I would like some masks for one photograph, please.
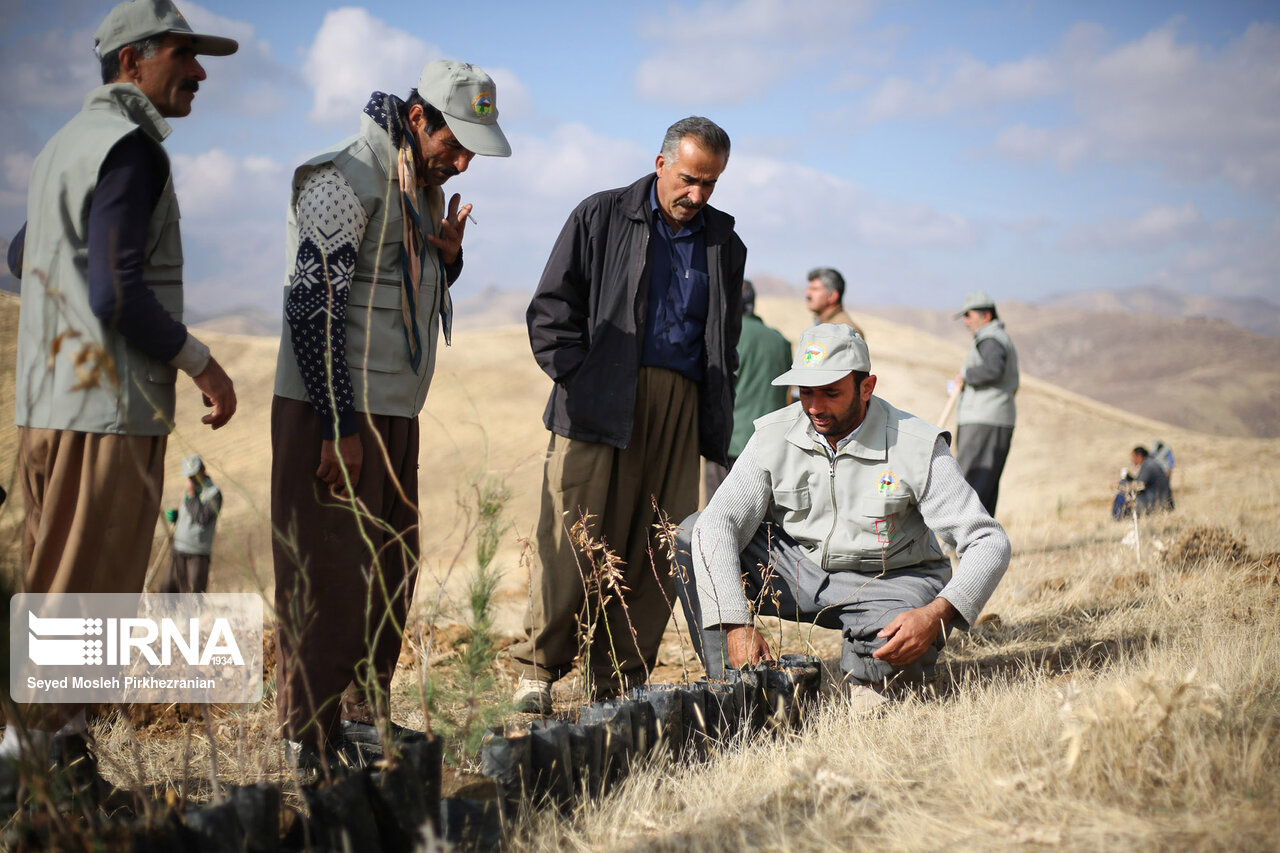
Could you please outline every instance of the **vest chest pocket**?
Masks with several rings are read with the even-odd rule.
[[[171,177],[160,196],[149,226],[147,244],[147,265],[155,275],[176,278],[180,278],[183,261],[180,231],[180,212]]]
[[[354,374],[364,370],[383,373],[398,373],[408,368],[409,360],[401,302],[401,283],[397,280],[386,280],[375,286],[363,281],[353,281],[350,287],[346,320],[347,335],[346,352],[349,370]],[[366,357],[366,341],[368,341],[368,352]],[[422,308],[419,304],[419,321]]]
[[[897,495],[889,497],[876,495],[877,496],[863,498],[855,504],[854,510],[857,515],[873,518],[887,518],[905,512],[911,505],[910,497],[906,495]]]
[[[778,519],[784,523],[802,520],[808,516],[811,508],[812,498],[808,487],[796,489],[774,489],[773,494],[773,503],[775,507]]]

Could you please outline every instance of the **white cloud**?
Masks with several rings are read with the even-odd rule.
[[[289,170],[267,157],[256,156],[237,158],[220,149],[214,149],[197,155],[173,155],[171,159],[174,171],[175,186],[183,212],[184,222],[209,217],[240,220],[274,201],[279,203],[272,208],[274,218],[283,223],[283,205],[288,193]]]
[[[758,98],[770,89],[788,85],[792,78],[809,72],[824,56],[839,49],[845,66],[857,60],[861,41],[853,36],[854,27],[866,19],[877,4],[871,0],[713,0],[696,7],[668,5],[659,16],[648,13],[638,23],[639,35],[660,45],[656,53],[640,62],[632,77],[638,97],[673,104],[688,105],[736,103]],[[882,51],[884,38],[867,38],[869,50]],[[797,53],[796,44],[805,45],[805,51]]]
[[[1175,27],[1160,28],[1111,52],[1082,59],[1071,70],[1080,124],[1067,132],[1087,134],[1098,157],[1111,161],[1155,160],[1174,178],[1186,181],[1223,179],[1239,186],[1275,194],[1280,192],[1280,28],[1256,23],[1218,52],[1179,42]]]
[[[257,36],[256,28],[250,23],[222,16],[188,0],[181,7],[194,32],[233,38],[239,42],[239,51],[228,57],[202,57],[201,62],[209,77],[201,85],[202,94],[197,97],[196,108],[202,116],[213,112],[252,116],[265,116],[277,113],[302,90],[302,82],[296,70],[279,62],[274,56],[270,44]]]
[[[1150,208],[1134,219],[1112,219],[1091,225],[1074,227],[1064,236],[1063,247],[1071,251],[1090,250],[1117,251],[1156,251],[1207,236],[1207,228],[1203,215],[1193,203],[1187,202],[1178,206],[1164,205]]]
[[[1016,160],[1032,162],[1050,160],[1063,170],[1071,170],[1089,154],[1092,146],[1090,137],[1082,132],[1056,131],[1031,127],[1022,122],[1001,130],[994,142],[995,151]]]
[[[236,157],[218,148],[195,155],[172,155],[174,178],[183,218],[182,223],[188,301],[194,310],[205,312],[245,304],[271,309],[277,308],[284,274],[285,219],[292,168],[264,156]]]
[[[1050,53],[992,66],[965,55],[929,61],[915,76],[898,75],[883,81],[869,93],[861,108],[864,119],[879,122],[905,118],[941,118],[984,108],[994,112],[1027,104],[1054,105],[1056,119],[1039,127],[1022,118],[1001,129],[992,145],[997,153],[1017,160],[1052,163],[1069,170],[1088,160],[1116,163],[1154,163],[1178,182],[1222,181],[1272,195],[1280,195],[1280,27],[1258,22],[1217,50],[1184,39],[1177,20],[1123,44],[1109,43],[1106,32],[1093,23],[1074,27]]]
[[[402,30],[391,26],[359,7],[343,7],[327,13],[308,51],[302,73],[313,90],[313,107],[309,117],[318,122],[351,124],[375,89],[403,97],[416,85],[424,63],[442,57],[441,50]]]
[[[0,177],[0,205],[20,205],[25,207],[29,178],[35,157],[27,152],[14,152],[4,154],[2,164],[2,177]]]
[[[812,168],[773,158],[734,155],[712,202],[733,214],[738,220],[741,234],[760,238],[748,241],[748,247],[768,247],[777,252],[785,242],[788,254],[828,255],[835,246],[842,253],[852,249],[893,250],[939,248],[950,249],[972,247],[980,237],[974,225],[961,216],[938,211],[926,205],[883,199],[850,182]]]
[[[1029,57],[1013,62],[990,66],[966,56],[956,61],[942,85],[929,86],[900,77],[891,78],[883,82],[867,99],[866,117],[874,121],[905,117],[931,117],[947,115],[957,111],[1032,100],[1050,95],[1060,90],[1063,84],[1050,61],[1036,57]]]
[[[6,48],[0,55],[0,73],[7,82],[0,91],[0,110],[64,108],[73,110],[81,105],[86,92],[101,83],[99,63],[93,51],[93,28],[58,27],[27,35]]]

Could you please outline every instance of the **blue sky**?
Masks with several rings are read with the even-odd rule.
[[[531,291],[565,215],[587,193],[629,182],[651,168],[665,127],[687,114],[706,114],[731,133],[734,153],[711,203],[735,215],[749,251],[748,275],[773,275],[798,284],[810,266],[835,265],[851,283],[847,302],[950,307],[976,287],[1003,298],[1035,299],[1065,291],[1159,285],[1193,293],[1280,298],[1280,6],[1272,2],[875,2],[871,0],[730,0],[680,4],[379,2],[362,5],[208,0],[178,3],[196,29],[240,38],[240,53],[204,62],[208,73],[190,117],[176,120],[169,142],[184,218],[190,306],[204,314],[240,305],[276,308],[284,278],[284,210],[292,165],[354,131],[369,90],[406,94],[426,60],[444,57],[473,61],[496,77],[500,121],[515,150],[511,159],[480,158],[445,187],[476,205],[461,288]],[[0,236],[21,226],[30,160],[97,82],[91,36],[109,4],[59,0],[35,4],[0,0],[0,72]]]

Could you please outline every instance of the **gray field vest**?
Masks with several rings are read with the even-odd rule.
[[[210,556],[217,526],[217,516],[222,506],[222,495],[211,479],[206,479],[197,489],[197,500],[206,506],[213,506],[214,518],[204,524],[197,523],[188,508],[188,499],[184,490],[178,509],[178,516],[174,527],[173,550],[181,554]]]
[[[410,365],[401,306],[403,221],[395,164],[397,154],[386,131],[362,114],[362,132],[302,164],[294,173],[292,196],[288,214],[286,255],[291,280],[299,241],[296,209],[298,194],[309,172],[330,163],[340,170],[360,200],[367,215],[366,229],[358,251],[345,318],[346,340],[345,352],[357,411],[380,415],[415,417],[423,407],[434,371],[441,304],[446,283],[443,263],[436,249],[427,243],[418,295],[416,321],[424,353],[416,374]],[[279,396],[310,402],[294,355],[287,317],[283,323],[274,390]],[[419,210],[424,227],[436,229],[443,214],[443,193],[438,186],[419,190]],[[285,283],[284,295],[286,302],[293,283]]]
[[[982,424],[1012,428],[1016,421],[1015,395],[1019,385],[1019,373],[1017,352],[1005,329],[1003,321],[996,319],[983,326],[975,335],[964,364],[965,371],[983,362],[977,345],[983,340],[991,338],[1002,344],[1007,353],[1004,372],[995,382],[979,387],[966,384],[962,390],[957,405],[957,424]]]
[[[809,422],[799,402],[757,419],[754,440],[758,465],[766,471],[773,491],[769,517],[798,542],[813,562],[828,571],[855,571],[865,573],[902,569],[946,560],[917,506],[927,484],[934,444],[943,431],[872,396],[863,424],[833,459],[809,433]]]
[[[129,435],[168,435],[173,421],[176,369],[128,344],[118,332],[94,316],[89,299],[88,266],[88,229],[91,201],[101,167],[112,147],[122,138],[141,129],[168,163],[161,143],[171,129],[145,95],[130,82],[105,85],[89,92],[82,109],[46,145],[35,161],[30,178],[17,352],[15,421],[19,426]],[[170,175],[150,219],[143,273],[143,281],[170,315],[181,322],[183,302],[181,245],[178,204]]]

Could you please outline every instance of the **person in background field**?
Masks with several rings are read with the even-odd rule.
[[[512,151],[498,123],[497,89],[488,73],[468,63],[440,60],[427,63],[407,100],[375,91],[364,106],[360,132],[302,164],[294,172],[286,232],[289,267],[271,418],[272,453],[271,496],[278,658],[277,710],[287,761],[307,771],[365,765],[389,739],[417,736],[390,723],[389,687],[399,655],[419,562],[418,495],[419,421],[435,368],[438,336],[451,336],[451,287],[463,272],[463,234],[472,208],[455,193],[446,204],[441,185],[467,169],[475,155],[507,157]]]
[[[9,263],[22,282],[17,351],[16,422],[19,428],[18,479],[26,508],[23,542],[23,589],[29,593],[139,593],[143,590],[163,487],[163,466],[167,437],[174,419],[177,371],[188,373],[210,410],[201,420],[216,430],[229,422],[237,407],[233,384],[209,350],[182,325],[183,258],[178,209],[168,156],[161,142],[170,134],[169,119],[187,116],[206,73],[198,55],[226,56],[238,50],[234,40],[195,33],[169,0],[128,0],[113,7],[94,34],[103,84],[88,94],[81,110],[51,138],[34,162],[29,183],[26,225],[10,245]],[[8,725],[0,749],[0,800],[12,805],[20,756],[53,768],[86,794],[102,784],[85,738],[85,718],[81,706],[7,706]]]
[[[724,670],[772,658],[773,652],[753,622],[756,615],[779,616],[843,631],[841,667],[854,707],[863,711],[884,703],[892,685],[917,683],[931,676],[948,627],[973,625],[1007,568],[1011,548],[1005,532],[984,509],[948,450],[948,433],[873,396],[877,385],[865,341],[847,326],[823,324],[805,330],[792,368],[772,381],[800,387],[801,401],[757,420],[754,434],[704,512],[684,520],[676,551],[682,567],[675,577],[696,650],[712,679],[722,678]],[[954,547],[960,559],[954,573],[937,540]]]
[[[579,651],[579,619],[590,605],[578,566],[583,560],[568,535],[583,513],[591,515],[590,536],[604,541],[624,563],[626,599],[614,595],[592,637],[588,669],[597,696],[608,696],[647,679],[674,601],[666,565],[652,566],[650,555],[664,552],[654,540],[654,504],[676,519],[698,507],[699,455],[726,465],[733,418],[733,374],[736,369],[746,248],[735,232],[733,218],[707,204],[729,159],[730,141],[724,130],[705,118],[691,117],[672,124],[664,138],[654,171],[626,187],[596,193],[577,206],[559,235],[527,313],[531,348],[540,367],[555,381],[543,418],[551,434],[544,471],[543,497],[537,535],[538,558],[525,624],[526,638],[510,648],[520,679],[514,701],[524,711],[550,711],[552,682],[568,672]]]
[[[962,319],[973,340],[962,369],[954,381],[960,389],[957,408],[956,455],[966,479],[975,490],[989,513],[995,515],[1000,481],[1010,447],[1016,419],[1015,395],[1020,384],[1017,351],[997,313],[994,301],[985,292],[977,291],[967,296],[956,318]]]
[[[833,268],[819,267],[808,271],[808,284],[805,297],[807,309],[814,315],[814,324],[842,324],[851,327],[865,340],[866,336],[863,330],[844,309],[843,300],[847,288],[843,275]]]
[[[176,525],[174,531],[171,558],[167,574],[157,591],[163,593],[202,593],[207,590],[213,541],[222,504],[222,494],[207,473],[203,460],[199,455],[192,454],[185,457],[182,463],[182,475],[187,478],[183,499],[176,511]]]
[[[1169,478],[1171,485],[1175,466],[1175,459],[1172,447],[1160,438],[1156,438],[1152,440],[1150,451],[1150,456],[1162,467]]]
[[[781,333],[765,324],[754,312],[756,294],[751,281],[743,280],[743,324],[737,350],[739,365],[735,380],[734,422],[729,451],[728,468],[710,461],[704,462],[704,487],[707,501],[713,495],[754,431],[754,419],[786,405],[787,389],[771,384],[772,378],[787,368],[791,360],[791,345]]]
[[[1175,508],[1168,475],[1164,467],[1142,446],[1136,446],[1131,453],[1131,463],[1137,470],[1136,476],[1127,469],[1122,470],[1112,511],[1113,518],[1118,521],[1137,513],[1140,517],[1155,512],[1171,511]]]

